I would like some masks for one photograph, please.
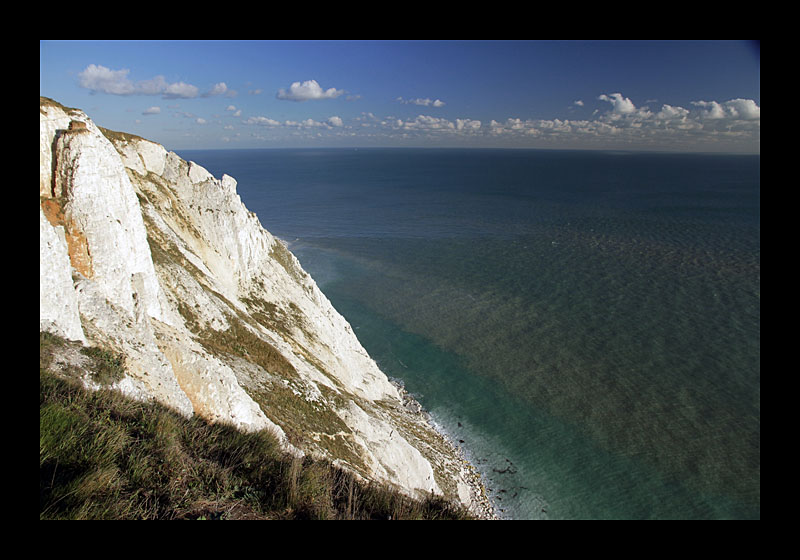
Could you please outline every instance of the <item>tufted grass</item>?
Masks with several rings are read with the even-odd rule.
[[[283,452],[270,432],[245,433],[223,423],[211,424],[197,417],[188,419],[161,405],[132,400],[113,390],[88,391],[68,373],[52,371],[50,358],[64,342],[56,337],[40,335],[40,519],[209,519],[295,520],[310,519],[470,519],[466,511],[434,496],[418,501],[379,485],[368,484],[328,462],[294,457]],[[98,353],[90,355],[100,365],[111,360],[110,355]]]

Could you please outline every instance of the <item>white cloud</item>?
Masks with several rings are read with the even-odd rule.
[[[118,95],[129,95],[134,93],[134,86],[132,81],[127,78],[129,71],[126,69],[114,71],[99,65],[91,64],[78,75],[79,79],[79,85],[84,88],[94,91]]]
[[[688,117],[689,113],[687,109],[680,107],[674,107],[664,103],[660,112],[655,115],[655,119],[668,121],[677,120],[683,120]]]
[[[490,134],[495,135],[503,134],[506,130],[504,126],[496,120],[492,119],[489,125],[489,130]]]
[[[574,105],[582,107],[584,106],[584,102],[581,100],[577,100],[573,102]]]
[[[711,119],[721,119],[725,117],[725,110],[721,104],[715,101],[708,102],[704,101],[696,101],[691,104],[702,108],[700,115],[704,118]]]
[[[228,91],[227,85],[223,82],[219,82],[213,86],[209,92],[207,92],[206,96],[210,96],[223,95]]]
[[[169,83],[161,76],[157,76],[148,80],[134,82],[128,78],[129,69],[113,70],[101,65],[90,64],[78,75],[80,87],[96,92],[117,95],[161,95],[165,98],[193,98],[199,96],[199,89],[195,86],[183,82]]]
[[[313,128],[318,127],[325,126],[325,124],[318,121],[314,121],[311,117],[301,121],[292,121],[288,120],[283,123],[283,125],[288,127],[307,128]]]
[[[249,117],[243,124],[253,124],[263,126],[268,126],[273,127],[282,125],[279,121],[267,117],[259,116],[255,116],[253,117]]]
[[[338,90],[334,88],[323,90],[316,80],[309,80],[302,82],[293,82],[289,88],[288,91],[282,88],[278,91],[276,97],[283,100],[300,101],[335,98],[345,93],[343,90]]]
[[[493,135],[508,134],[513,134],[529,136],[538,136],[547,134],[552,135],[568,133],[574,132],[573,127],[576,121],[564,120],[557,119],[551,120],[523,120],[519,118],[507,118],[504,124],[492,119],[489,128],[489,133]],[[585,125],[588,121],[577,121],[579,123]]]
[[[333,116],[324,121],[316,121],[310,118],[299,121],[288,120],[281,122],[271,118],[262,116],[253,116],[242,122],[245,124],[272,127],[295,128],[299,129],[320,128],[338,128],[344,126],[343,120],[337,116]]]
[[[162,109],[158,106],[153,106],[146,109],[146,110],[141,113],[144,115],[149,115],[160,114]]]
[[[447,119],[423,115],[418,115],[415,119],[407,121],[397,120],[398,127],[402,128],[405,130],[455,130],[455,125]]]
[[[726,102],[726,106],[733,116],[736,117],[747,120],[760,119],[760,108],[756,105],[754,100],[737,98]]]
[[[170,84],[168,84],[163,92],[163,97],[168,99],[181,98],[194,98],[198,96],[200,90],[195,86],[181,82]]]
[[[128,69],[112,70],[101,65],[90,64],[78,75],[80,87],[90,90],[95,93],[104,93],[114,95],[159,95],[166,99],[190,99],[200,96],[199,87],[183,82],[168,83],[163,76],[159,75],[149,79],[136,82],[132,81],[128,76],[130,72]],[[234,90],[230,90],[224,82],[218,82],[202,97],[222,95],[230,97],[237,95]]]
[[[695,101],[691,103],[700,108],[700,114],[701,118],[716,120],[722,119],[743,120],[751,121],[760,120],[760,107],[757,106],[754,100],[738,98],[721,103],[714,101]]]
[[[397,101],[404,104],[412,104],[422,106],[429,106],[437,108],[445,106],[445,102],[441,101],[440,99],[432,100],[429,98],[421,98],[411,99],[407,100],[401,97],[397,97]]]
[[[614,93],[610,95],[601,94],[598,99],[612,103],[614,113],[621,114],[628,114],[636,111],[636,107],[630,99],[624,97],[619,93]]]
[[[476,131],[480,130],[482,124],[480,120],[462,119],[456,119],[456,129],[460,131],[462,130],[471,131]]]
[[[645,107],[637,108],[632,101],[621,94],[599,95],[600,100],[611,102],[612,108],[604,113],[596,111],[590,120],[567,120],[556,119],[525,120],[518,118],[508,118],[503,123],[493,119],[483,130],[490,136],[521,140],[537,138],[537,145],[547,146],[583,147],[615,145],[634,148],[681,149],[713,149],[734,148],[757,149],[760,138],[760,109],[752,99],[733,99],[725,102],[709,101],[693,101],[694,110],[663,103],[660,111],[652,112]]]
[[[414,118],[406,120],[394,117],[389,117],[380,121],[372,121],[387,129],[404,132],[409,134],[432,135],[439,136],[443,134],[450,136],[472,136],[481,133],[482,121],[474,119],[464,119],[458,118],[453,121],[443,118],[427,115],[418,115]],[[363,123],[362,126],[370,126],[372,123]]]
[[[158,95],[164,92],[169,85],[166,81],[163,76],[157,76],[149,80],[144,80],[139,82],[133,87],[132,94],[149,95]]]
[[[485,121],[467,118],[449,119],[423,114],[408,119],[395,116],[378,116],[372,113],[364,113],[354,118],[351,127],[345,127],[342,117],[333,116],[321,121],[310,119],[282,122],[266,117],[252,117],[244,123],[284,129],[296,135],[313,134],[326,129],[332,134],[340,135],[348,130],[354,135],[356,130],[364,138],[388,140],[394,138],[404,141],[457,141],[461,138],[470,143],[476,142],[491,145],[530,147],[648,149],[666,150],[741,151],[758,151],[760,136],[760,109],[753,99],[732,99],[728,101],[696,101],[686,107],[659,103],[660,108],[653,111],[637,105],[621,93],[601,94],[597,99],[611,104],[602,110],[594,111],[590,117],[575,120],[558,118],[526,120],[525,116]],[[573,101],[570,107],[581,106]]]

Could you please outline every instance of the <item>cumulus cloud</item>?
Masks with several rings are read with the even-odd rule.
[[[646,106],[640,107],[620,92],[597,96],[603,106],[584,119],[526,119],[524,115],[483,121],[466,117],[453,119],[421,114],[411,118],[392,116],[379,117],[369,112],[354,118],[350,127],[346,127],[341,117],[336,116],[320,121],[310,119],[282,122],[266,117],[252,117],[244,123],[291,130],[295,133],[316,133],[327,129],[333,134],[352,133],[364,134],[364,138],[417,140],[478,141],[483,137],[488,145],[581,148],[663,149],[725,151],[757,151],[760,139],[760,109],[753,99],[731,99],[727,101],[695,101],[685,107],[664,103],[652,111]]]
[[[188,99],[197,97],[199,93],[199,89],[196,86],[182,82],[176,82],[178,83],[167,84],[162,93],[161,91],[163,97],[169,99],[184,98]]]
[[[100,65],[91,64],[78,75],[80,86],[95,92],[100,92],[118,95],[131,95],[134,91],[134,84],[127,76],[130,70],[124,69],[115,71]]]
[[[316,80],[308,80],[303,82],[293,82],[288,90],[281,88],[276,95],[277,99],[296,101],[302,101],[335,98],[345,93],[344,90],[338,90],[334,88],[323,90]]]
[[[419,115],[412,120],[403,121],[402,119],[397,119],[395,124],[397,128],[401,128],[408,131],[417,130],[425,130],[429,131],[444,130],[446,131],[455,130],[456,125],[447,119],[424,115]]]
[[[464,130],[467,131],[476,131],[480,130],[482,124],[480,120],[464,119],[456,119],[456,129],[460,131]]]
[[[721,104],[715,101],[696,101],[691,103],[700,108],[702,117],[710,119],[721,119],[730,118],[748,120],[760,119],[760,109],[753,100],[737,98]]]
[[[572,133],[575,123],[585,124],[589,121],[575,121],[555,119],[551,120],[538,119],[534,120],[529,119],[525,120],[518,118],[509,118],[503,123],[493,120],[489,124],[489,133],[492,135],[516,134],[531,137],[547,134],[551,135],[565,133]]]
[[[104,93],[114,95],[159,95],[166,99],[186,99],[195,98],[201,95],[200,90],[197,86],[183,82],[169,82],[161,75],[152,78],[135,82],[128,77],[130,69],[113,70],[101,65],[91,64],[78,74],[79,86],[90,90],[94,93]],[[228,89],[224,82],[219,82],[202,96],[226,95],[230,96],[235,95],[235,91]]]
[[[205,95],[208,96],[224,95],[228,90],[227,85],[223,82],[219,82],[212,87]]]
[[[146,110],[141,113],[144,115],[149,115],[160,114],[162,109],[158,106],[153,106],[146,109]]]
[[[601,94],[598,99],[612,103],[614,113],[621,114],[628,114],[636,111],[636,107],[630,99],[624,97],[619,93],[614,93],[610,95]]]
[[[687,109],[680,107],[674,107],[665,103],[660,111],[654,116],[658,120],[668,121],[677,120],[683,120],[688,117],[689,113]]]
[[[361,126],[379,125],[386,130],[401,131],[408,134],[434,137],[443,135],[450,136],[473,136],[481,132],[482,122],[479,120],[466,118],[464,119],[458,118],[452,121],[444,118],[421,114],[411,119],[403,119],[395,117],[389,117],[382,120],[366,119],[370,122],[363,122]]]
[[[746,146],[751,149],[757,148],[760,137],[760,109],[753,99],[733,99],[725,102],[709,101],[696,101],[691,103],[691,108],[663,104],[658,112],[652,112],[645,107],[637,108],[634,102],[620,94],[601,95],[597,98],[612,104],[607,112],[594,111],[591,120],[531,119],[509,118],[504,121],[493,120],[483,129],[488,135],[500,138],[537,139],[538,145],[593,146],[600,147],[614,145],[635,148],[645,148],[708,149],[719,147]]]
[[[411,104],[428,107],[428,106],[436,108],[443,107],[446,103],[438,99],[432,100],[429,98],[421,98],[409,99],[407,100],[401,97],[397,97],[397,101],[404,104]]]
[[[754,100],[737,98],[726,102],[726,105],[733,116],[743,119],[748,120],[760,119],[760,107],[757,106]]]
[[[282,125],[279,121],[267,117],[261,116],[253,116],[244,121],[244,124],[250,124],[264,126],[268,126],[273,127]]]
[[[301,121],[294,121],[288,120],[283,123],[283,126],[289,127],[306,128],[312,128],[325,127],[330,126],[325,122],[316,121],[310,118],[308,118]]]
[[[691,102],[694,105],[702,108],[700,113],[703,118],[712,119],[721,119],[725,117],[725,111],[722,105],[715,101],[708,102],[704,101]]]
[[[249,125],[256,125],[277,128],[275,127],[294,128],[302,128],[306,129],[311,128],[339,128],[344,126],[343,120],[337,116],[333,116],[324,121],[316,121],[312,118],[308,118],[300,121],[287,120],[282,122],[265,116],[254,116],[247,119],[242,123]]]

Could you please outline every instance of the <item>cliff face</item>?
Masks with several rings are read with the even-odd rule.
[[[157,144],[135,136],[100,129],[81,111],[40,98],[40,328],[89,345],[115,350],[125,357],[126,376],[113,387],[135,398],[156,400],[185,414],[230,423],[244,430],[272,429],[290,452],[327,458],[369,480],[397,486],[408,494],[441,494],[475,508],[478,501],[474,473],[458,454],[375,365],[348,325],[282,242],[265,230],[236,193],[237,182],[226,174],[219,180],[196,163],[185,161]]]

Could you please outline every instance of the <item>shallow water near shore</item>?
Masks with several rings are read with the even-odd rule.
[[[756,156],[734,156],[495,150],[239,150],[181,152],[219,177],[225,173],[237,178],[239,195],[267,229],[284,240],[356,332],[359,339],[386,374],[401,381],[479,468],[503,517],[519,519],[760,519],[760,159]]]

